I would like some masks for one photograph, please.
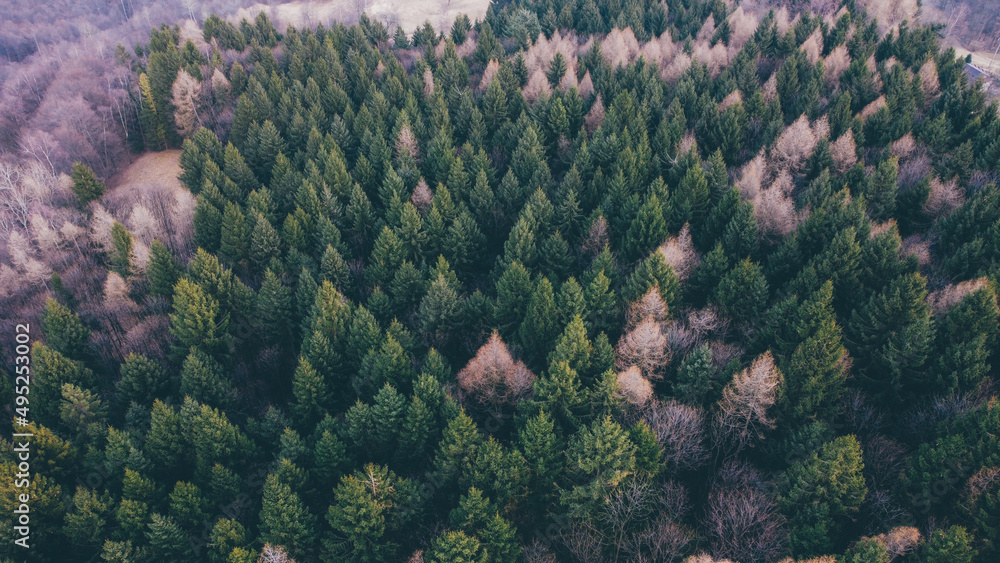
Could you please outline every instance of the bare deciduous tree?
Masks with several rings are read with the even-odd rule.
[[[395,148],[397,157],[406,154],[415,160],[419,160],[418,142],[408,123],[404,122],[400,129],[396,142]]]
[[[988,286],[989,280],[984,277],[963,281],[956,284],[950,284],[943,288],[928,294],[927,301],[935,315],[940,318],[944,316],[953,306],[958,304],[968,295]]]
[[[411,202],[421,214],[425,214],[430,209],[433,198],[433,194],[425,180],[421,177],[411,196]]]
[[[4,212],[0,214],[0,233],[8,235],[15,225],[19,225],[22,229],[27,227],[33,200],[25,191],[21,179],[21,168],[12,158],[2,158],[0,162],[0,204]]]
[[[147,243],[151,242],[154,238],[163,238],[159,223],[151,210],[140,202],[133,206],[133,207],[128,219],[127,225],[134,236],[139,240]]]
[[[491,59],[486,66],[483,72],[479,85],[479,90],[485,92],[494,79],[499,69],[499,64],[496,59]]]
[[[931,257],[930,242],[918,234],[914,234],[906,238],[902,242],[902,250],[905,255],[912,255],[916,257],[918,264],[922,267],[929,265],[931,261]]]
[[[584,120],[588,132],[593,133],[600,126],[603,121],[605,113],[605,109],[600,94],[598,94],[589,111],[586,115]]]
[[[736,186],[745,200],[754,200],[758,195],[762,189],[767,173],[767,166],[763,151],[754,158],[745,164],[740,171],[740,176],[736,183]]]
[[[52,134],[46,131],[32,130],[24,133],[20,139],[20,147],[23,152],[31,158],[40,162],[44,162],[52,171],[56,171],[57,161],[60,150],[58,142]]]
[[[558,85],[559,89],[565,92],[569,91],[572,88],[578,88],[577,75],[577,64],[575,60],[567,62],[567,69],[565,72]]]
[[[589,228],[587,236],[584,241],[581,248],[584,254],[596,254],[602,251],[608,245],[610,238],[607,222],[603,215],[594,220]]]
[[[851,60],[849,53],[845,45],[840,45],[829,53],[824,60],[825,78],[828,85],[835,86],[839,81],[840,76],[850,66]]]
[[[726,366],[729,362],[742,356],[746,352],[743,348],[736,344],[719,340],[713,340],[708,343],[712,353],[713,362],[717,369],[721,369]]]
[[[921,86],[925,95],[929,100],[935,98],[940,89],[940,85],[935,58],[930,58],[920,69],[919,74],[921,82]]]
[[[980,500],[983,494],[988,494],[1000,485],[1000,468],[994,467],[984,467],[971,477],[966,483],[959,502],[960,509],[967,514],[972,514]]]
[[[875,434],[863,441],[863,450],[865,462],[865,473],[871,485],[877,488],[882,488],[886,489],[895,486],[898,482],[898,477],[905,468],[904,462],[907,451],[905,447],[897,441],[880,434]]]
[[[507,347],[502,341],[498,333],[494,331],[487,343],[483,345],[465,367],[457,375],[457,382],[463,392],[475,397],[479,402],[495,408],[501,404],[511,404],[530,394],[535,376],[522,362],[514,360]]]
[[[858,4],[872,17],[878,21],[879,32],[883,35],[904,20],[916,21],[919,7],[919,0],[861,0]]]
[[[773,166],[777,169],[786,169],[794,171],[801,167],[814,150],[819,138],[815,133],[807,117],[803,114],[783,131],[770,149],[770,159]]]
[[[782,375],[775,365],[772,353],[768,351],[756,358],[751,366],[735,375],[732,381],[724,388],[722,397],[718,403],[718,411],[716,417],[716,432],[719,437],[728,441],[737,451],[763,438],[764,431],[774,427],[774,420],[767,411],[775,404],[779,388],[783,380]]]
[[[178,132],[182,137],[187,137],[193,134],[202,123],[198,113],[198,106],[200,102],[201,83],[181,67],[171,88],[172,100],[175,109],[174,118]]]
[[[535,538],[530,544],[522,545],[522,553],[525,563],[556,563],[556,557],[551,548],[545,543]]]
[[[783,527],[784,521],[770,492],[773,488],[754,467],[743,461],[735,461],[725,465],[714,480],[710,489],[704,520],[705,529],[712,556],[719,558],[730,558],[741,563],[764,563],[773,560],[783,552],[786,539]]]
[[[578,561],[602,561],[603,539],[597,530],[589,524],[582,522],[576,522],[561,532],[560,538],[567,551]]]
[[[41,283],[49,277],[52,270],[48,265],[34,257],[34,250],[26,236],[19,231],[15,230],[9,234],[7,248],[13,265],[20,273],[24,282],[37,285]]]
[[[104,252],[110,253],[113,249],[113,244],[111,232],[115,219],[103,206],[98,203],[94,205],[90,224],[89,233],[90,241]]]
[[[169,331],[169,317],[164,314],[156,314],[138,320],[134,325],[127,329],[123,339],[122,357],[117,359],[121,361],[131,353],[140,353],[151,358],[165,358],[168,351],[168,344],[160,336]]]
[[[735,563],[728,559],[716,559],[709,555],[705,553],[698,553],[700,554],[693,555],[685,559],[683,563]]]
[[[762,93],[765,99],[768,103],[773,102],[777,97],[777,72],[773,72],[771,76],[762,86]]]
[[[693,310],[688,313],[686,321],[691,330],[700,338],[714,334],[720,337],[724,337],[728,331],[730,319],[724,315],[720,313],[717,307],[713,305],[706,306],[708,307]]]
[[[646,404],[653,395],[653,391],[651,383],[643,376],[640,369],[637,366],[633,365],[624,371],[620,372],[617,376],[617,381],[619,389],[623,397],[632,405],[641,406]]]
[[[695,37],[695,41],[700,42],[711,40],[716,32],[716,24],[714,15],[710,14],[703,22],[701,27]]]
[[[295,560],[289,556],[283,547],[269,544],[265,544],[262,550],[258,563],[295,563]]]
[[[981,170],[974,170],[971,175],[968,184],[968,189],[969,193],[975,193],[980,189],[990,184],[996,183],[1000,177],[996,172]]]
[[[150,248],[140,240],[133,240],[132,256],[131,260],[134,271],[141,272],[148,266],[150,259]]]
[[[655,494],[652,486],[646,481],[634,479],[617,488],[608,495],[607,501],[599,512],[600,530],[605,535],[607,544],[617,549],[624,544],[629,531],[637,522],[647,522],[655,507]]]
[[[664,32],[660,37],[654,37],[643,45],[640,51],[640,55],[648,63],[654,66],[662,71],[672,60],[678,50],[673,41],[669,33]]]
[[[588,69],[580,80],[579,87],[579,92],[581,97],[586,100],[590,96],[594,93],[594,89],[593,82]]]
[[[523,93],[526,100],[530,102],[536,101],[544,95],[547,96],[551,94],[551,87],[543,69],[539,68],[532,73],[523,89]]]
[[[682,487],[671,480],[661,487],[640,479],[632,479],[609,494],[606,502],[601,505],[594,518],[576,522],[561,534],[562,542],[570,554],[579,561],[624,561],[644,563],[676,560],[695,537],[694,533],[680,522],[689,508],[686,502],[686,493]]]
[[[423,84],[424,82],[423,90],[425,98],[430,98],[433,94],[435,86],[433,73],[429,67],[427,67],[424,72],[423,77]]]
[[[931,170],[932,161],[930,156],[924,148],[919,148],[915,154],[900,163],[898,177],[899,187],[903,189],[909,188],[915,185],[927,177]]]
[[[641,415],[656,437],[663,451],[662,463],[671,471],[685,471],[699,469],[708,460],[709,450],[706,444],[707,432],[706,416],[702,408],[682,404],[673,400],[665,401],[654,400],[648,403]]]
[[[12,296],[17,292],[23,289],[23,285],[20,274],[14,268],[9,265],[4,263],[0,263],[0,297],[8,298]]]
[[[456,53],[460,58],[466,59],[472,56],[475,52],[478,45],[476,32],[473,30],[468,33],[466,40],[460,45],[456,46]]]
[[[730,32],[729,46],[731,51],[736,52],[743,47],[750,38],[755,33],[758,26],[758,20],[756,14],[745,11],[742,6],[738,5],[736,9],[731,12],[728,17]]]
[[[886,106],[887,102],[885,96],[881,95],[862,109],[859,115],[864,120],[866,120],[872,116],[882,108]]]
[[[692,57],[707,66],[710,76],[714,78],[718,76],[729,61],[729,52],[725,45],[721,42],[713,44],[708,40],[696,42],[693,46]]]
[[[909,515],[908,511],[897,503],[889,491],[877,488],[870,487],[867,495],[861,506],[861,518],[866,530],[878,530],[889,529],[905,521]]]
[[[823,39],[822,32],[818,27],[802,44],[800,48],[806,53],[807,59],[811,65],[815,65],[820,61],[823,50]]]
[[[668,561],[675,561],[685,552],[687,547],[694,540],[694,535],[691,530],[664,515],[658,515],[645,530],[628,537],[623,541],[623,550],[628,557],[629,561],[640,563]]]
[[[577,52],[577,41],[575,33],[570,32],[565,36],[557,29],[549,39],[544,34],[540,34],[536,41],[532,44],[524,54],[526,65],[530,73],[540,69],[544,71],[548,68],[556,53],[562,54],[567,66],[575,68]]]
[[[854,143],[854,133],[850,129],[830,145],[830,156],[833,160],[833,166],[838,174],[842,174],[850,169],[858,159],[858,153]]]
[[[368,0],[351,0],[351,4],[353,11],[354,21],[356,21],[365,13],[369,6]]]
[[[216,67],[211,76],[211,80],[212,92],[217,104],[221,106],[223,102],[228,99],[231,91],[231,85],[229,80],[221,70]]]
[[[741,92],[739,89],[735,89],[722,100],[719,104],[718,108],[720,112],[738,103],[743,103],[743,97]]]
[[[954,179],[947,182],[942,182],[936,177],[931,180],[930,186],[931,190],[923,207],[923,212],[930,217],[934,218],[938,218],[949,214],[963,203],[964,199],[962,192]]]
[[[913,550],[922,540],[922,536],[920,532],[917,528],[909,526],[898,526],[886,533],[880,534],[871,538],[883,546],[886,550],[891,561]]]
[[[103,285],[103,299],[96,303],[89,304],[88,309],[99,318],[102,330],[94,332],[95,346],[106,361],[120,362],[126,357],[128,348],[126,341],[126,333],[139,322],[140,307],[131,298],[129,285],[117,272],[108,272]]]
[[[639,44],[631,28],[622,29],[614,28],[601,43],[601,53],[608,64],[613,68],[620,66],[625,66],[634,61],[639,53]]]
[[[848,389],[841,400],[843,414],[847,428],[859,435],[875,434],[881,430],[885,423],[883,415],[873,407],[867,395],[856,389]]]
[[[869,233],[869,238],[873,239],[891,232],[894,236],[898,236],[898,226],[894,218],[889,220],[873,224]]]
[[[775,24],[780,35],[784,35],[790,29],[793,24],[793,19],[789,12],[788,7],[783,3],[775,12]]]
[[[661,485],[658,498],[658,509],[662,511],[665,515],[674,520],[679,521],[683,520],[688,514],[692,508],[687,489],[679,482],[672,480],[668,480]]]
[[[659,249],[667,264],[671,265],[679,280],[684,281],[698,265],[700,261],[699,255],[692,242],[689,224],[685,224],[677,236],[669,238]]]
[[[0,219],[0,233],[7,234],[16,226],[27,230],[32,216],[37,213],[42,204],[57,203],[58,178],[49,168],[38,161],[32,160],[17,162],[12,156],[0,156]]]
[[[616,365],[618,369],[623,370],[631,366],[638,366],[644,377],[651,379],[660,379],[664,376],[660,371],[672,360],[666,337],[663,324],[650,317],[646,317],[631,330],[622,336],[616,348]]]
[[[917,146],[916,141],[911,133],[907,133],[907,134],[895,141],[891,145],[891,154],[901,159],[906,159],[916,150]]]
[[[660,294],[658,285],[654,285],[638,300],[629,307],[627,318],[628,318],[628,327],[635,327],[645,319],[650,318],[656,322],[661,323],[667,320],[668,316],[667,306]]]
[[[38,213],[34,213],[29,219],[31,235],[38,248],[43,252],[48,252],[53,250],[61,243],[61,238],[57,232],[51,228],[51,225],[48,220]]]
[[[116,315],[120,315],[136,311],[138,307],[134,301],[130,298],[130,290],[128,284],[122,276],[115,272],[108,272],[106,280],[104,284],[104,305],[107,310],[112,312]]]
[[[754,213],[762,232],[766,235],[779,238],[784,237],[792,233],[798,225],[799,217],[795,210],[794,201],[783,189],[787,184],[783,184],[776,181],[772,187],[759,193],[754,200]]]
[[[679,357],[685,354],[700,342],[697,333],[685,322],[675,321],[666,324],[666,336],[669,348],[672,354]]]

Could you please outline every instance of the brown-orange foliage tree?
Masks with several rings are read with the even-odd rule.
[[[482,404],[494,409],[504,404],[512,404],[528,395],[531,391],[535,376],[522,362],[514,359],[506,345],[495,330],[489,339],[463,369],[457,375],[457,381],[462,391]]]

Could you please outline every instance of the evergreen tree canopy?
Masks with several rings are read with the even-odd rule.
[[[942,49],[934,6],[910,2],[731,2],[720,0],[506,0],[419,23],[378,12],[331,22],[258,13],[245,19],[216,1],[197,38],[167,2],[146,16],[164,21],[143,41],[103,58],[87,55],[135,13],[78,17],[57,58],[31,55],[53,38],[17,39],[44,26],[17,1],[4,29],[4,147],[0,165],[0,226],[4,235],[0,298],[12,340],[0,392],[17,424],[7,448],[17,454],[30,433],[30,480],[20,487],[21,459],[3,460],[2,507],[19,517],[20,494],[30,495],[31,551],[18,549],[19,528],[4,527],[0,560],[252,563],[269,562],[770,561],[993,562],[1000,558],[1000,403],[996,398],[1000,333],[1000,113],[954,48]],[[983,50],[967,24],[997,19],[981,0],[948,22],[948,43]],[[151,174],[173,162],[178,182],[159,182]]]

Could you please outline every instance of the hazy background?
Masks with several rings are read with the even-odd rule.
[[[115,63],[115,49],[120,43],[129,50],[148,39],[149,28],[165,23],[181,25],[183,37],[201,43],[200,23],[213,12],[235,22],[264,11],[281,31],[288,25],[311,26],[336,20],[354,24],[363,11],[389,25],[391,31],[401,24],[409,33],[428,20],[438,29],[447,31],[457,13],[466,13],[474,20],[485,15],[488,0],[338,0],[330,2],[253,2],[246,0],[54,0],[46,3],[35,0],[2,0],[0,28],[0,158],[29,157],[42,162],[55,173],[67,171],[75,159],[85,162],[104,178],[132,159],[128,154],[129,118],[136,110],[137,91],[132,73]]]
[[[182,36],[202,45],[200,23],[213,12],[234,22],[265,12],[281,31],[288,25],[312,26],[337,20],[353,24],[363,12],[386,23],[391,33],[400,25],[409,33],[427,21],[440,31],[448,31],[455,16],[464,12],[474,21],[484,16],[490,0],[335,0],[331,1],[169,0],[0,0],[0,155],[0,159],[29,157],[43,163],[54,173],[67,171],[75,159],[85,162],[104,178],[134,159],[129,153],[129,118],[136,112],[137,90],[133,73],[115,63],[115,48],[120,44],[130,49],[148,39],[149,28],[165,23],[182,27]],[[857,0],[887,26],[916,18],[942,24],[946,43],[955,46],[963,55],[971,51],[978,65],[988,67],[1000,36],[1000,3],[996,0],[925,0],[919,17],[917,0]],[[776,7],[811,8],[821,13],[837,9],[840,0],[727,0],[742,5],[747,12],[763,12]]]

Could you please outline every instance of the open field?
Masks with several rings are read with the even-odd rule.
[[[356,22],[363,12],[385,23],[391,28],[398,25],[411,32],[428,20],[439,31],[447,31],[456,16],[464,12],[474,21],[484,17],[489,4],[488,0],[415,0],[404,2],[396,0],[336,0],[327,2],[291,2],[273,6],[258,4],[239,10],[229,18],[233,22],[244,18],[251,19],[258,13],[264,10],[280,29],[292,24],[297,27],[314,26],[319,23],[326,25],[335,20],[347,23]]]
[[[972,63],[995,77],[1000,77],[1000,55],[996,56],[995,61],[993,52],[980,51],[976,52],[972,52]],[[956,52],[959,56],[964,57],[971,53],[968,49],[959,46],[955,46]]]
[[[192,234],[195,199],[189,190],[178,179],[181,169],[179,165],[180,150],[165,150],[167,151],[145,153],[107,181],[108,189],[101,201],[113,218],[127,225],[132,231],[138,244],[137,255],[139,262],[144,262],[143,254],[154,238],[158,238],[170,246],[174,251],[182,254],[189,249]]]
[[[137,158],[133,163],[110,178],[107,183],[109,192],[130,191],[138,186],[147,186],[154,185],[170,189],[183,189],[182,185],[178,178],[181,171],[179,164],[180,150],[167,150],[158,152],[148,152]]]

